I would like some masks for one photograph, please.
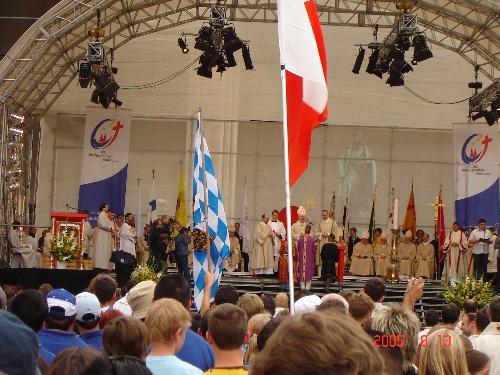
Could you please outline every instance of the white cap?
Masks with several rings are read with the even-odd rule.
[[[412,234],[411,230],[407,230],[405,234],[405,238],[412,238]]]
[[[314,295],[311,295],[300,298],[294,305],[295,309],[295,313],[300,314],[311,313],[315,311],[317,307],[321,304],[321,300],[318,296]]]
[[[300,216],[305,216],[306,214],[306,212],[303,206],[300,206],[297,211],[297,214]]]
[[[388,235],[386,231],[383,231],[381,234],[381,238],[383,239],[387,239],[388,237]]]
[[[369,239],[370,236],[368,231],[367,230],[363,230],[365,231],[362,231],[361,236],[362,239]]]

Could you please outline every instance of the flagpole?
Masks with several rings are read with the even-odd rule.
[[[206,182],[205,159],[205,152],[204,148],[205,148],[204,142],[202,122],[201,113],[201,106],[198,112],[198,118],[200,125],[200,140],[201,146],[202,168],[203,183],[204,205],[204,212],[205,228],[207,240],[207,270],[211,272],[210,242],[210,238],[208,220],[208,200]]]
[[[282,97],[283,117],[283,140],[284,158],[285,180],[286,211],[287,244],[288,256],[289,291],[290,314],[294,316],[294,290],[293,259],[292,248],[291,225],[291,216],[290,187],[289,166],[288,137],[287,107],[286,94],[286,77],[285,64],[281,64]]]

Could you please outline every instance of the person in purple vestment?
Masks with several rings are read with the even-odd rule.
[[[299,255],[298,268],[298,277],[302,290],[309,290],[311,285],[311,281],[314,274],[315,262],[315,257],[316,249],[315,242],[314,238],[310,235],[311,229],[311,225],[307,224],[305,227],[304,234],[299,237],[298,242],[298,251]]]

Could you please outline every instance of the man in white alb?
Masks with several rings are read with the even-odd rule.
[[[301,205],[297,211],[298,217],[297,223],[296,221],[291,227],[291,232],[292,240],[297,246],[297,242],[300,236],[304,234],[306,223],[306,212],[304,208]]]
[[[449,279],[455,282],[460,282],[467,274],[467,260],[468,240],[464,232],[460,231],[460,226],[458,222],[453,222],[453,230],[449,232],[445,239],[443,250],[446,255],[445,266],[445,273]]]
[[[318,275],[321,275],[322,262],[321,259],[321,250],[324,244],[326,243],[330,233],[337,234],[338,227],[336,221],[329,217],[329,213],[328,210],[322,210],[322,219],[318,223],[315,234],[315,238],[318,243],[318,250],[316,253],[315,264],[318,269]]]
[[[279,254],[279,250],[281,246],[281,239],[285,238],[286,234],[286,231],[282,222],[278,220],[279,211],[275,209],[272,212],[271,220],[268,223],[275,235],[273,238],[273,246],[274,268],[274,272],[277,273],[278,271]]]

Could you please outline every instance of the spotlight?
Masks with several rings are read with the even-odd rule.
[[[491,106],[491,108],[492,112],[497,113],[495,112],[500,111],[500,97],[497,97],[496,99],[492,101]]]
[[[482,89],[483,85],[482,82],[471,82],[469,83],[468,84],[468,88],[475,89]]]
[[[87,88],[91,82],[92,75],[91,64],[87,62],[84,62],[80,64],[80,65],[78,73],[79,73],[79,84],[81,88]]]
[[[210,49],[211,48],[211,44],[210,44],[212,29],[208,26],[202,26],[199,31],[198,35],[195,39],[195,43],[194,48],[199,50],[206,51]]]
[[[360,70],[365,54],[365,48],[364,50],[361,46],[359,49],[359,51],[357,57],[355,61],[354,68],[353,66],[352,72],[355,74],[359,74]]]
[[[477,113],[471,116],[471,118],[474,122],[475,121],[485,116],[483,115],[485,114],[483,110],[482,110]]]
[[[200,65],[197,69],[197,74],[206,78],[212,78],[212,60],[211,51],[206,51],[200,56],[199,61]]]
[[[228,27],[222,30],[222,37],[224,41],[225,51],[227,52],[233,53],[238,50],[242,48],[243,48],[244,44],[237,36],[234,27]]]
[[[111,67],[111,70],[113,74],[117,74],[118,72],[118,68],[116,67]]]
[[[99,104],[99,90],[97,89],[95,89],[92,94],[91,97],[90,101],[95,104]]]
[[[374,49],[373,50],[373,51],[369,58],[368,64],[366,70],[367,73],[376,75],[380,78],[382,78],[382,72],[376,70],[376,66],[380,53],[380,51],[378,47]]]
[[[412,46],[413,45],[414,47],[414,55],[412,61],[412,65],[417,65],[417,63],[428,59],[433,57],[433,55],[428,46],[426,42],[425,36],[421,34],[417,35],[413,38]]]
[[[251,58],[249,49],[247,45],[244,45],[242,49],[242,54],[246,69],[246,70],[250,70],[254,69]]]
[[[178,38],[178,44],[184,54],[186,54],[190,51],[189,50],[187,47],[186,41],[181,38]]]
[[[9,116],[14,120],[19,122],[21,123],[23,122],[25,117],[21,115],[16,115],[18,114],[11,113]]]
[[[94,74],[95,85],[98,91],[98,99],[100,104],[106,109],[107,109],[114,98],[116,98],[117,92],[120,87],[116,82],[112,81],[108,73],[104,73],[99,77]],[[95,103],[95,89],[90,100]]]
[[[498,113],[496,113],[486,110],[484,110],[484,117],[489,126],[492,126],[499,118],[499,117]]]

